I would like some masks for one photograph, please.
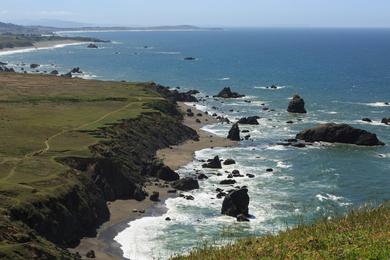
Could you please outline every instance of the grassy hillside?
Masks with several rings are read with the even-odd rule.
[[[71,40],[85,42],[102,42],[99,40],[94,38],[84,37],[73,37],[51,36],[30,35],[18,34],[0,34],[0,49],[9,48],[26,47],[30,47],[34,45],[34,44],[38,42],[49,41],[56,41]]]
[[[107,200],[120,198],[131,198],[135,189],[142,187],[141,172],[154,155],[156,149],[185,140],[193,135],[193,131],[182,126],[174,106],[157,93],[151,84],[94,81],[51,76],[8,73],[0,73],[0,253],[0,258],[11,259],[32,259],[71,258],[70,254],[57,246],[67,246],[76,245],[80,236],[93,235],[97,226],[108,219]],[[74,167],[70,167],[60,162],[60,158],[69,158]]]
[[[271,235],[240,240],[237,242],[218,249],[209,245],[195,250],[186,256],[172,258],[176,260],[193,260],[197,259],[201,260],[214,259],[212,260],[240,259],[244,260],[255,259],[390,259],[390,205],[388,204],[375,209],[369,209],[359,210],[352,212],[345,217],[333,220],[323,220],[311,225],[302,225],[274,236]]]

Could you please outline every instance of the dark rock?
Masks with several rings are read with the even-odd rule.
[[[33,69],[35,69],[39,67],[41,65],[37,64],[30,64],[30,68]]]
[[[275,85],[270,86],[271,89],[277,89],[277,86]]]
[[[237,94],[239,93],[233,92],[231,91],[230,87],[227,87],[222,90],[215,96],[213,97],[228,98],[238,98],[243,97],[246,95]]]
[[[86,255],[87,258],[96,258],[94,250],[91,250],[87,252]]]
[[[135,189],[133,196],[134,199],[138,201],[143,201],[146,197],[147,193],[140,187],[139,187]]]
[[[238,124],[236,123],[237,124],[233,124],[233,125],[229,131],[227,138],[233,141],[240,141],[240,130]]]
[[[240,174],[239,170],[233,170],[232,173],[234,175],[240,175]]]
[[[169,190],[166,192],[172,194],[177,193],[177,190],[173,189]]]
[[[178,190],[187,191],[193,190],[195,189],[199,189],[199,185],[198,181],[190,177],[186,177],[186,178],[181,179],[177,181],[172,184],[172,187]]]
[[[192,57],[185,57],[184,60],[191,61],[196,60],[196,58]]]
[[[164,165],[165,166],[160,167],[157,173],[157,177],[162,180],[167,181],[175,181],[180,179],[180,178],[179,174],[178,174],[170,168],[169,167]]]
[[[191,195],[186,195],[185,198],[187,200],[194,200],[195,198]]]
[[[203,168],[210,168],[217,169],[221,169],[222,167],[219,157],[220,156],[216,156],[207,163],[202,165]]]
[[[307,112],[305,108],[305,103],[303,99],[298,95],[294,95],[294,96],[290,102],[288,107],[287,111],[291,113],[307,113]]]
[[[60,73],[56,70],[54,70],[49,73],[52,75],[57,75]]]
[[[381,123],[388,125],[390,124],[390,118],[383,118],[381,121]]]
[[[288,124],[293,124],[294,122],[290,120],[290,121],[285,122]]]
[[[82,72],[79,67],[77,67],[73,68],[70,72],[72,73],[76,73],[81,74]]]
[[[198,117],[202,117],[204,115],[202,113],[198,113],[197,115]]]
[[[321,141],[333,143],[341,143],[361,145],[365,146],[369,146],[384,145],[384,143],[379,140],[376,135],[367,131],[355,128],[352,127],[346,124],[339,124],[329,123],[327,124],[322,124],[310,129],[307,129],[297,134],[296,138],[308,142],[314,142]]]
[[[86,47],[88,48],[92,48],[96,49],[99,47],[95,44],[91,43]]]
[[[246,140],[250,140],[248,139],[252,136],[251,135],[248,135],[244,136],[245,141]]]
[[[362,121],[367,122],[371,122],[373,121],[369,118],[362,118]]]
[[[193,117],[194,115],[194,113],[192,112],[187,112],[187,116],[189,117]]]
[[[196,123],[201,123],[201,120],[200,119],[196,119]]]
[[[252,174],[246,174],[246,176],[250,178],[254,178],[256,176]]]
[[[261,118],[257,116],[252,116],[250,117],[245,117],[240,119],[237,123],[240,124],[257,125],[259,125],[259,122],[256,120]]]
[[[251,131],[247,130],[243,130],[240,132],[245,133],[249,133]]]
[[[271,172],[275,171],[271,168],[269,168],[265,170],[267,171],[265,172]]]
[[[306,147],[306,144],[301,142],[297,142],[295,143],[291,143],[291,146],[298,148],[302,148]]]
[[[167,221],[171,221],[171,218],[170,217],[166,217],[165,220]]]
[[[208,179],[208,178],[205,174],[201,173],[202,174],[199,174],[197,178],[198,178],[198,180]]]
[[[226,165],[231,165],[236,163],[235,160],[231,159],[226,159],[223,164]]]
[[[159,198],[159,192],[153,192],[151,196],[150,195],[150,200],[156,202],[160,201]]]
[[[222,185],[227,185],[234,184],[237,182],[235,180],[231,179],[225,179],[227,180],[223,180],[219,183]]]
[[[248,195],[248,190],[244,188],[245,189],[240,189],[232,191],[227,195],[226,195],[222,205],[221,213],[228,216],[237,217],[242,214],[246,217],[249,215],[249,210],[248,208],[250,199]]]
[[[72,73],[69,72],[60,76],[63,76],[61,77],[72,78]]]

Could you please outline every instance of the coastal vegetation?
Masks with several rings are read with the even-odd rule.
[[[313,224],[302,224],[275,235],[270,234],[260,237],[253,237],[240,240],[221,247],[210,244],[206,244],[199,247],[185,256],[176,256],[171,259],[176,260],[200,260],[253,259],[390,259],[390,206],[388,202],[376,208],[367,207],[355,210],[345,216],[332,219],[326,219],[320,220]]]
[[[2,137],[0,144],[0,258],[9,259],[50,259],[54,258],[71,259],[76,257],[64,249],[78,244],[81,237],[94,235],[98,226],[109,219],[109,214],[106,202],[118,199],[144,199],[147,195],[143,190],[143,184],[147,176],[152,175],[160,166],[153,158],[157,150],[196,137],[196,132],[181,124],[181,114],[177,109],[174,102],[161,95],[154,83],[137,83],[94,81],[53,76],[10,73],[2,73],[0,79],[0,133]]]

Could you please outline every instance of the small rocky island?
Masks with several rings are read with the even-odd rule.
[[[307,113],[307,112],[305,108],[305,103],[303,99],[298,95],[294,95],[288,106],[288,107],[287,111],[291,113]]]
[[[226,87],[224,88],[216,95],[213,97],[228,98],[238,98],[245,97],[245,95],[240,94],[236,92],[232,92],[230,87]]]

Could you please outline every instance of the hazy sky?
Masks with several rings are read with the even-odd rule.
[[[0,21],[13,21],[47,19],[54,19],[75,21],[94,24],[119,25],[168,25],[187,24],[205,26],[253,26],[258,27],[283,26],[300,27],[304,26],[319,27],[390,27],[390,0],[60,0],[11,0],[0,3]]]

